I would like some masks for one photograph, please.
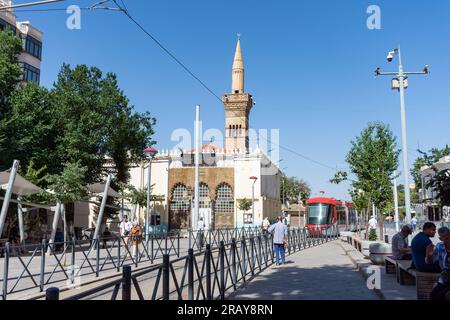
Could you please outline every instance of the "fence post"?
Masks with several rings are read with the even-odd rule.
[[[163,272],[163,300],[169,300],[169,296],[170,292],[169,290],[170,286],[170,263],[169,256],[168,254],[164,254],[163,257],[163,266],[162,264]]]
[[[194,253],[193,249],[188,249],[188,300],[192,301],[193,299],[194,301]],[[201,281],[201,279],[198,280]]]
[[[117,272],[121,271],[120,270],[121,251],[121,238],[118,238],[117,255]]]
[[[257,253],[259,256],[259,267],[261,271],[262,267],[262,239],[261,235],[259,235],[257,236],[258,242],[258,253]]]
[[[206,248],[205,258],[206,268],[206,290],[207,300],[212,300],[211,283],[211,245],[207,243]]]
[[[95,239],[96,253],[96,277],[99,277],[100,261],[100,243],[99,239]]]
[[[189,249],[192,248],[192,238],[191,240],[192,236],[191,229],[188,229],[189,237]]]
[[[168,254],[167,249],[167,241],[168,235],[167,231],[164,233],[165,237],[165,254]]]
[[[5,250],[4,264],[3,277],[3,288],[2,290],[3,300],[6,300],[7,296],[8,275],[9,271],[9,262],[10,248],[10,244],[8,241],[5,245]]]
[[[220,250],[219,248],[220,258],[220,296],[221,300],[225,300],[225,250],[224,241],[221,241],[220,244]]]
[[[254,276],[255,260],[253,248],[254,246],[254,238],[252,237],[250,237],[250,247],[251,257],[250,266],[252,274],[252,276]]]
[[[75,257],[76,249],[76,241],[74,236],[72,239],[72,244],[71,261],[71,267],[72,265],[71,272],[71,282],[72,286],[74,284],[75,274],[75,269],[76,255]]]
[[[236,242],[235,238],[232,238],[231,241],[231,262],[232,266],[233,284],[236,285],[237,283],[237,277],[236,258]]]
[[[246,282],[247,265],[246,248],[246,240],[245,235],[242,235],[242,240],[241,245],[242,255],[241,253],[243,264],[243,281]]]
[[[129,265],[124,265],[123,267],[122,286],[122,300],[131,300],[131,266]]]
[[[45,278],[44,280],[45,274],[45,268],[46,250],[46,240],[44,239],[42,240],[41,249],[41,257],[40,276],[40,292],[43,292],[44,290],[44,284]]]
[[[179,259],[180,255],[180,234],[178,230],[177,235],[177,256]]]
[[[135,265],[136,269],[138,267],[139,255],[139,240],[138,236],[135,236],[135,243],[136,241],[135,250],[136,250],[135,255]]]
[[[55,301],[59,300],[59,288],[51,287],[53,288],[48,288],[46,291],[46,300],[51,301]]]
[[[151,264],[153,264],[154,260],[154,235],[149,236],[151,237],[151,251],[150,253],[151,257]]]

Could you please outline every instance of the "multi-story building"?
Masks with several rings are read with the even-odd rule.
[[[439,203],[436,192],[431,189],[426,187],[431,178],[436,174],[434,169],[429,166],[423,166],[420,171],[422,179],[422,185],[423,187],[420,193],[420,198],[423,206],[424,214],[432,221],[438,221],[449,215],[450,211],[448,207],[442,207]],[[434,168],[439,171],[444,170],[450,170],[450,155],[442,158],[437,162],[433,164]]]
[[[42,32],[37,29],[28,21],[18,21],[16,16],[11,9],[0,10],[0,32],[9,29],[18,36],[22,40],[23,50],[18,57],[20,63],[23,69],[23,82],[29,82],[40,83],[40,75],[42,55]],[[12,1],[6,0],[0,0],[0,8],[3,7],[13,5]]]

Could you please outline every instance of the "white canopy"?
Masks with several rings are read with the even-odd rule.
[[[18,174],[16,174],[16,175],[12,191],[14,195],[15,194],[19,196],[26,196],[38,193],[44,190],[42,190],[42,189],[30,182],[25,179]],[[3,171],[5,172],[0,172],[0,188],[6,190],[6,189],[8,185],[10,175],[10,171]]]
[[[93,193],[99,194],[103,194],[105,189],[105,184],[103,183],[96,183],[88,186],[88,190]],[[108,192],[108,196],[119,198],[125,198],[121,195],[116,191],[113,188],[109,187]]]

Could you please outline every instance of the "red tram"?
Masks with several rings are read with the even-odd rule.
[[[352,203],[338,200],[331,198],[313,198],[308,200],[307,201],[307,219],[306,226],[309,231],[326,230],[334,230],[333,233],[337,234],[341,231],[358,231],[358,220],[357,213]]]

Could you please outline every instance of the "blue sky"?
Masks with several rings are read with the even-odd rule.
[[[450,2],[441,0],[421,1],[347,1],[323,0],[311,1],[281,0],[277,1],[235,0],[172,0],[160,1],[124,0],[131,14],[181,60],[219,96],[231,90],[231,68],[237,33],[241,34],[246,74],[246,91],[252,94],[257,103],[249,117],[253,128],[280,129],[280,144],[332,167],[345,168],[345,157],[351,142],[369,122],[378,120],[389,124],[400,142],[400,117],[398,92],[390,90],[390,77],[374,78],[373,71],[378,65],[385,71],[394,70],[398,64],[386,62],[387,52],[401,43],[405,68],[410,71],[420,71],[426,63],[431,66],[431,75],[410,77],[410,88],[406,92],[409,156],[410,164],[415,160],[418,145],[425,150],[448,143],[450,135],[450,80]],[[171,132],[179,127],[192,130],[195,104],[201,104],[204,128],[224,128],[224,107],[120,13],[111,11],[82,11],[82,30],[67,30],[66,25],[67,13],[59,12],[17,12],[20,20],[29,20],[44,33],[44,42],[41,84],[51,86],[62,63],[95,65],[103,70],[117,73],[122,88],[138,111],[149,111],[157,118],[156,133],[157,147],[166,149],[174,145],[170,140]],[[313,195],[324,189],[329,196],[346,199],[348,185],[335,186],[328,182],[335,172],[281,149],[282,167],[288,167],[287,174],[305,179],[313,186]],[[367,7],[373,3],[381,7],[381,30],[370,30],[366,27]],[[75,3],[85,7],[96,1],[79,0],[51,6],[58,9]]]

